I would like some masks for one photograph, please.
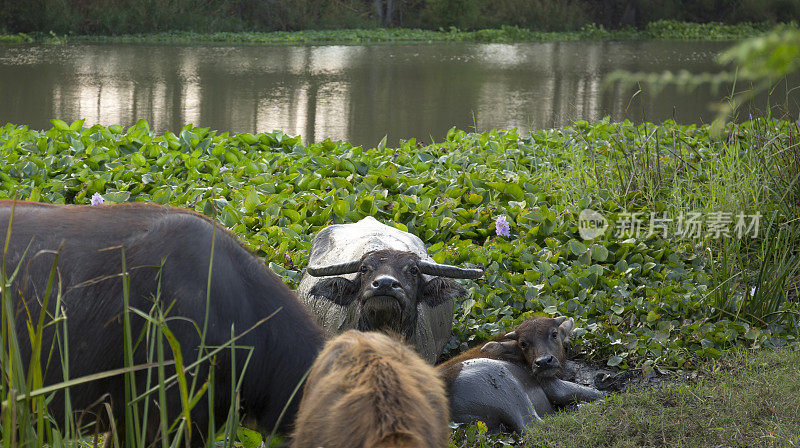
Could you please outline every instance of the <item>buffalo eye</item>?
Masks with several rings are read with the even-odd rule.
[[[520,341],[519,344],[520,348],[524,350],[525,349],[527,349],[528,345],[529,344],[525,341]]]
[[[410,275],[415,276],[419,275],[420,272],[418,267],[415,265],[413,265],[409,267],[407,271]]]
[[[360,267],[360,272],[364,273],[368,272],[369,268],[365,265],[363,263]]]
[[[555,331],[551,334],[551,338],[555,340],[556,339],[558,338],[558,333],[559,332]]]

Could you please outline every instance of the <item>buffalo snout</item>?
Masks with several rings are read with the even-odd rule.
[[[551,355],[546,355],[538,357],[533,363],[538,369],[557,369],[561,368],[561,364],[555,356]]]
[[[387,275],[383,275],[374,279],[371,284],[376,295],[380,292],[387,291],[391,291],[399,289],[402,289],[402,285],[395,277]]]

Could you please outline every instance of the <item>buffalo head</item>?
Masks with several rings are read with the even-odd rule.
[[[540,317],[525,320],[513,331],[506,334],[503,339],[489,342],[481,348],[481,352],[488,354],[501,359],[522,363],[530,367],[534,376],[543,377],[553,377],[561,373],[565,362],[564,344],[568,341],[574,325],[573,319],[562,316],[555,318]]]
[[[479,278],[484,271],[477,269],[466,269],[423,260],[413,252],[386,249],[366,253],[360,260],[325,267],[308,267],[307,272],[313,276],[330,276],[357,273],[353,281],[340,276],[322,279],[311,288],[310,294],[324,297],[341,306],[356,306],[361,309],[357,329],[362,331],[379,330],[395,332],[410,339],[416,324],[418,303],[424,303],[433,307],[466,294],[465,288],[451,278]],[[423,274],[436,277],[427,280]]]

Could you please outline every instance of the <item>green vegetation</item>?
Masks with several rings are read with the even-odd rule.
[[[108,35],[163,32],[168,31],[194,31],[199,33],[322,29],[389,28],[399,27],[433,29],[455,27],[471,30],[508,25],[542,31],[576,31],[585,26],[596,24],[610,29],[631,28],[642,29],[652,22],[670,20],[700,23],[718,22],[726,24],[800,21],[800,0],[451,0],[204,0],[200,2],[191,0],[25,0],[0,0],[0,28],[9,32]]]
[[[395,148],[380,147],[367,149],[332,140],[309,145],[280,133],[233,135],[187,125],[179,134],[154,135],[144,120],[131,128],[71,125],[55,120],[53,129],[37,131],[9,124],[0,133],[0,197],[84,204],[98,191],[110,202],[145,201],[189,207],[215,217],[240,237],[293,287],[299,279],[313,234],[330,223],[353,222],[369,214],[421,236],[438,262],[485,264],[486,278],[471,285],[470,297],[458,305],[451,351],[508,328],[534,313],[563,313],[577,318],[577,350],[616,367],[687,368],[698,357],[715,357],[732,346],[778,346],[798,343],[797,265],[798,214],[800,199],[797,186],[800,133],[797,123],[762,120],[729,126],[723,136],[713,138],[706,127],[598,122],[518,136],[514,130],[475,134],[451,129],[445,141],[419,149],[413,139]],[[678,218],[688,212],[699,212],[706,221],[715,213],[730,213],[729,237],[715,238],[704,230],[695,238],[676,238]],[[660,229],[631,236],[619,233],[628,213],[641,212],[646,231],[651,212],[674,219],[666,237]],[[578,214],[586,207],[602,212],[613,225],[600,237],[586,242],[577,233]],[[761,213],[759,238],[735,236],[738,213]],[[494,219],[503,214],[511,224],[511,237],[494,235]],[[783,275],[772,275],[779,266]]]
[[[335,30],[313,30],[290,32],[219,32],[206,34],[184,31],[110,36],[78,35],[60,36],[53,34],[34,34],[0,35],[0,43],[40,43],[53,44],[76,43],[140,43],[285,45],[395,43],[490,42],[497,43],[591,40],[717,40],[728,41],[759,35],[770,29],[769,24],[747,24],[727,25],[718,23],[698,24],[679,22],[661,21],[649,24],[642,30],[628,28],[620,30],[609,30],[601,26],[587,25],[574,32],[552,32],[536,31],[515,26],[503,26],[498,29],[486,29],[474,31],[465,31],[454,28],[436,31],[431,30],[394,28]]]
[[[232,230],[292,286],[297,286],[313,234],[330,223],[353,222],[369,214],[423,238],[437,262],[485,264],[486,278],[469,284],[470,295],[457,306],[450,353],[512,327],[535,313],[568,314],[578,322],[574,350],[589,358],[623,369],[642,367],[645,371],[694,369],[703,358],[718,358],[733,347],[798,346],[798,312],[800,216],[800,124],[763,119],[729,126],[718,137],[699,126],[580,122],[560,130],[537,131],[522,137],[512,130],[469,133],[453,129],[442,142],[419,148],[413,139],[390,149],[384,144],[368,149],[330,141],[307,145],[282,133],[228,134],[188,125],[178,134],[155,135],[144,120],[130,128],[53,121],[53,128],[41,132],[9,123],[0,129],[0,197],[86,205],[94,193],[101,193],[107,202],[145,201],[188,207],[214,217]],[[730,212],[729,237],[718,238],[704,230],[695,237],[677,237],[677,218],[696,211],[706,220]],[[612,225],[594,240],[580,238],[578,218],[585,207],[601,212]],[[738,239],[735,226],[738,212],[762,215],[758,237],[751,229]],[[4,395],[36,389],[16,371],[4,371]],[[28,419],[26,440],[42,437],[34,421],[41,418],[28,401],[17,414]],[[626,235],[621,231],[631,212],[642,212],[643,233]],[[670,228],[646,232],[651,212],[674,219]],[[502,215],[512,224],[510,236],[495,235],[495,219]],[[80,436],[82,430],[67,422],[60,437]],[[165,331],[158,314],[151,311],[151,332]],[[4,356],[13,356],[15,341],[3,340]],[[473,427],[457,437],[484,437]]]
[[[800,391],[800,350],[752,351],[736,350],[719,360],[702,364],[699,369],[683,379],[657,388],[637,389],[582,407],[576,412],[561,413],[547,418],[544,422],[531,428],[524,438],[525,446],[548,448],[617,447],[781,447],[796,446],[800,441],[800,422],[797,418],[800,407],[796,399]],[[479,427],[471,426],[455,432],[451,447],[506,448],[518,440],[515,436],[482,434]]]

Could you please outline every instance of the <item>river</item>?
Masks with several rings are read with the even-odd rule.
[[[714,92],[707,86],[685,93],[670,87],[658,94],[626,87],[603,85],[604,77],[613,70],[719,72],[715,56],[731,44],[715,42],[633,42],[588,42],[335,46],[212,46],[113,44],[0,46],[0,123],[11,122],[41,129],[50,127],[49,119],[56,118],[69,122],[84,117],[87,123],[130,125],[144,117],[156,132],[177,131],[186,123],[230,132],[258,132],[279,129],[308,141],[339,139],[362,145],[376,145],[385,135],[390,145],[412,137],[425,143],[442,139],[450,127],[482,130],[515,127],[522,131],[565,126],[576,120],[596,120],[609,115],[613,120],[660,121],[672,118],[681,123],[709,122],[716,115],[708,106],[730,92],[729,88]],[[773,93],[773,102],[786,104],[785,93]],[[796,98],[789,112],[797,116]],[[767,107],[756,103],[756,110],[762,111]]]

